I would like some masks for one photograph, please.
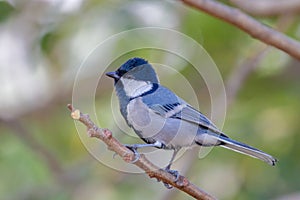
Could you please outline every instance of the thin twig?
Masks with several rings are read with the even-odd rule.
[[[170,185],[177,188],[182,191],[197,199],[206,200],[216,199],[198,187],[193,184],[185,177],[180,175],[178,180],[176,182],[174,176],[166,171],[159,168],[152,163],[142,154],[141,154],[138,160],[132,163],[137,166],[148,174],[150,178],[154,178]],[[71,112],[71,117],[75,120],[77,120],[84,124],[87,128],[87,132],[90,137],[94,137],[99,139],[103,141],[107,146],[109,150],[113,151],[119,155],[124,161],[129,163],[134,161],[135,157],[134,153],[122,144],[115,138],[112,136],[112,132],[110,130],[97,127],[87,114],[83,114],[77,109],[73,108],[73,106],[69,104],[68,107]]]
[[[284,51],[285,52],[297,59],[300,60],[300,43],[294,39],[290,38],[284,34],[273,29],[259,22],[250,16],[244,13],[238,9],[234,8],[213,0],[181,0],[186,4],[191,6],[197,9],[205,12],[220,19],[229,23],[235,26],[244,31],[253,37],[265,43],[273,46]]]

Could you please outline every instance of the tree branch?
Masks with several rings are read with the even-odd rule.
[[[184,192],[197,199],[206,200],[211,200],[216,199],[193,184],[185,177],[180,175],[178,181],[175,182],[175,177],[171,174],[164,170],[156,166],[152,163],[142,154],[141,154],[138,160],[133,163],[135,165],[146,172],[150,178],[155,178],[158,180],[173,186]],[[69,104],[68,107],[71,112],[71,117],[75,120],[77,120],[84,124],[87,128],[87,132],[90,137],[94,137],[99,139],[103,141],[107,146],[109,150],[113,151],[117,154],[126,162],[132,162],[136,159],[134,153],[122,144],[115,138],[112,136],[112,132],[110,130],[97,127],[87,114],[83,114],[77,109],[73,108],[73,106]]]
[[[227,107],[231,105],[234,101],[236,98],[237,94],[242,86],[244,85],[244,83],[249,76],[258,66],[258,65],[264,58],[268,53],[270,49],[270,46],[266,46],[265,44],[261,43],[259,44],[254,46],[249,57],[245,59],[244,60],[241,64],[234,69],[227,79],[225,86],[226,90],[227,102]],[[278,20],[276,26],[278,30],[283,31],[287,30],[290,26],[295,20],[295,19],[288,15],[284,15],[286,16],[281,16]]]
[[[300,12],[300,0],[286,0],[282,1],[266,0],[254,0],[256,1],[250,0],[230,0],[231,4],[232,3],[243,10],[253,15],[258,16],[267,16],[284,15],[294,13],[294,14]]]
[[[212,0],[180,0],[184,3],[193,7],[197,9],[205,12],[211,15],[229,23],[237,27],[250,35],[255,38],[265,43],[273,46],[284,51],[285,52],[297,59],[300,60],[300,43],[294,39],[290,38],[282,33],[275,30],[259,22],[250,16],[237,9]]]

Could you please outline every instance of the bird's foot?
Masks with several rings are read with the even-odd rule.
[[[164,186],[168,189],[172,189],[174,187],[169,184],[165,182],[163,182]]]
[[[179,178],[179,176],[180,176],[178,171],[177,170],[165,169],[166,171],[174,176],[175,176],[175,181],[173,182],[177,182]]]
[[[176,183],[179,179],[180,176],[178,171],[174,170],[172,170],[167,167],[166,169],[165,167],[165,171],[166,171],[174,176],[175,178],[174,182]],[[168,189],[172,189],[174,187],[169,184],[165,182],[163,182],[164,186]]]
[[[140,156],[140,155],[137,150],[138,149],[138,145],[135,144],[131,145],[125,144],[125,146],[129,149],[134,152],[135,158],[134,160],[129,163],[134,163],[139,160]]]

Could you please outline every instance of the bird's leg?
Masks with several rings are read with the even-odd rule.
[[[179,150],[180,149],[175,149],[172,156],[170,161],[166,168],[164,169],[167,171],[172,174],[176,177],[176,180],[174,181],[177,181],[179,177],[178,171],[174,170],[172,170],[170,169],[173,162]]]
[[[175,176],[175,181],[173,182],[177,182],[179,178],[179,172],[175,170],[172,170],[170,169],[173,162],[179,150],[180,149],[174,149],[174,150],[173,154],[169,163],[165,169],[166,171]],[[166,188],[170,189],[173,187],[171,186],[167,183],[163,182],[163,183]]]
[[[140,157],[140,155],[137,150],[139,148],[149,147],[153,147],[162,148],[164,145],[160,142],[156,141],[155,143],[149,144],[127,144],[123,145],[125,146],[129,149],[133,151],[135,155],[135,160],[134,160],[130,163],[135,163]]]
[[[133,151],[135,155],[135,160],[131,162],[133,163],[136,162],[140,157],[140,155],[137,150],[139,148],[149,147],[164,148],[165,145],[162,143],[158,141],[154,142],[156,143],[148,144],[125,144],[126,147]],[[178,171],[170,169],[173,162],[179,150],[180,149],[174,149],[174,150],[173,154],[169,163],[165,169],[168,173],[170,173],[175,176],[175,182],[179,179],[179,175]],[[167,183],[163,182],[164,186],[168,189],[174,188],[171,186]]]

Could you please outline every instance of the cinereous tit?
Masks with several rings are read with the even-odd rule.
[[[187,103],[167,88],[161,85],[153,68],[147,61],[141,58],[131,58],[119,67],[116,71],[106,73],[106,75],[114,79],[114,85],[119,101],[121,113],[127,123],[146,144],[126,145],[137,153],[136,149],[143,147],[154,147],[164,149],[169,149],[174,151],[171,160],[165,169],[177,176],[177,171],[170,170],[171,165],[178,151],[183,147],[188,147],[196,145],[205,146],[220,146],[261,160],[271,165],[275,165],[277,159],[268,154],[243,143],[231,139],[216,127],[207,117]]]

